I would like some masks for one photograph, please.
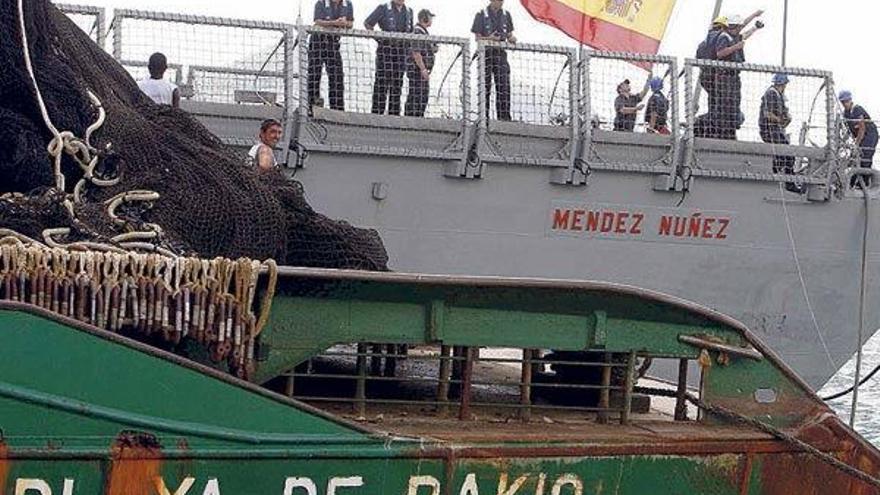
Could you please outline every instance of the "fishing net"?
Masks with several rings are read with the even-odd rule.
[[[283,177],[280,172],[260,173],[183,111],[153,104],[120,65],[47,0],[24,0],[24,20],[34,75],[52,124],[81,138],[100,117],[99,102],[106,114],[106,121],[86,139],[87,157],[98,157],[89,173],[70,153],[61,153],[60,171],[63,176],[61,189],[46,145],[56,136],[49,130],[40,111],[33,84],[25,62],[17,1],[4,0],[0,5],[0,136],[0,226],[39,240],[46,239],[46,229],[56,229],[53,243],[83,242],[119,244],[120,234],[145,232],[153,236],[135,236],[172,253],[230,257],[273,258],[287,265],[382,270],[387,269],[387,255],[377,233],[329,219],[313,210],[306,202],[301,184]],[[148,195],[129,201],[125,192],[154,191],[158,197]]]

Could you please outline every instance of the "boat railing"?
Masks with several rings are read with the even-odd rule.
[[[149,77],[148,62],[141,60],[117,60],[136,80],[138,80]],[[184,77],[184,69],[182,65],[168,62],[168,69],[165,75],[165,79],[179,86],[185,86],[187,83]]]
[[[456,159],[461,155],[461,144],[471,103],[469,72],[471,59],[468,40],[463,38],[355,30],[333,30],[310,26],[299,29],[296,59],[301,70],[297,89],[298,109],[298,141],[311,150]],[[412,90],[414,79],[421,76],[410,59],[412,49],[420,44],[435,50],[426,105],[419,105]],[[334,43],[338,40],[341,64],[341,85],[330,78],[330,68],[324,73],[322,63],[326,58],[327,43]],[[377,67],[377,54],[380,49],[387,57],[383,67]],[[389,85],[377,84],[380,75],[388,77]],[[308,75],[310,63],[313,67],[313,75]],[[310,78],[314,94],[310,97]]]
[[[683,101],[686,119],[684,128],[685,164],[698,174],[732,174],[738,177],[779,181],[786,158],[793,164],[794,176],[787,179],[809,183],[825,182],[832,172],[830,164],[837,153],[838,135],[835,123],[836,106],[832,73],[826,71],[791,67],[698,60],[686,60],[684,67],[684,88]],[[764,94],[771,90],[773,77],[777,74],[785,74],[789,81],[783,93],[790,122],[781,133],[765,127],[763,133],[759,122]],[[769,170],[752,168],[747,155],[773,155],[780,165]],[[706,149],[724,153],[729,160],[721,160],[713,153],[711,166],[704,157]]]
[[[826,185],[847,160],[841,158],[833,77],[826,71],[764,65],[688,60],[682,65],[673,57],[590,51],[548,45],[477,42],[462,38],[352,30],[330,30],[282,23],[116,9],[110,26],[113,55],[135,75],[144,75],[143,62],[155,51],[166,53],[188,104],[198,116],[202,104],[210,104],[211,118],[217,117],[217,105],[266,105],[265,116],[277,116],[282,108],[287,132],[283,144],[303,150],[424,158],[445,160],[445,176],[479,178],[489,163],[548,167],[552,183],[584,185],[592,169],[656,174],[655,189],[679,190],[687,179],[700,176],[759,181]],[[425,114],[406,112],[410,81],[403,75],[399,108],[373,112],[373,92],[376,79],[376,49],[379,42],[397,46],[406,53],[415,42],[437,46]],[[617,84],[629,78],[633,93],[640,92],[648,78],[643,69],[662,79],[669,104],[669,135],[648,130],[644,110],[640,110],[632,133],[613,130]],[[342,63],[343,98],[331,97],[329,77],[322,74],[317,98],[309,95],[309,48],[312,35],[338,36]],[[770,86],[773,74],[783,72],[791,79],[785,94],[792,122],[785,128],[790,144],[764,142],[758,122],[762,97]],[[721,104],[735,104],[734,93],[740,97],[739,110],[709,113],[709,96],[701,84],[701,72],[735,72],[738,86],[728,99],[714,92]],[[502,51],[510,69],[509,110],[498,115],[497,87],[486,85]],[[103,9],[62,5],[71,16],[94,16],[78,25],[103,41]],[[224,138],[248,141],[260,121],[255,117],[224,126]],[[793,173],[773,164],[781,157],[794,160]],[[718,133],[719,122],[728,133]]]
[[[105,42],[106,28],[106,9],[100,7],[74,4],[61,3],[54,5],[63,12],[81,29],[85,32],[98,44],[103,47]]]
[[[146,77],[145,62],[153,52],[163,52],[169,60],[169,67],[178,71],[176,83],[186,87],[185,96],[189,96],[193,101],[231,104],[240,102],[236,92],[246,91],[258,95],[265,93],[277,94],[274,102],[283,106],[287,92],[287,70],[294,61],[285,59],[290,26],[280,23],[122,9],[115,9],[110,28],[112,35],[112,54],[136,77]]]
[[[482,162],[489,162],[568,167],[573,159],[580,132],[580,69],[577,49],[550,45],[481,41],[476,44],[476,65],[471,69],[475,96],[471,113],[474,125],[479,131],[473,135],[472,148],[477,151]],[[498,79],[509,78],[508,90],[498,84]]]
[[[359,418],[373,417],[386,413],[399,414],[408,409],[433,411],[441,417],[470,421],[476,416],[501,418],[498,422],[506,422],[513,418],[528,421],[536,417],[574,420],[595,419],[601,422],[629,423],[634,413],[646,413],[645,400],[633,400],[640,359],[636,354],[584,353],[549,353],[533,349],[425,345],[414,347],[398,344],[357,343],[333,346],[285,374],[284,393],[290,397],[324,408]],[[687,408],[681,405],[673,419],[687,420]]]

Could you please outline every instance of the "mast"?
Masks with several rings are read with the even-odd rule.
[[[784,8],[783,31],[782,48],[781,65],[786,66],[788,27],[789,5],[789,0],[784,0]]]
[[[711,26],[715,19],[720,15],[723,3],[723,0],[716,0],[712,16],[711,16],[709,24]],[[693,102],[695,113],[699,106],[700,96],[702,89],[700,84],[695,85]]]
[[[716,0],[716,1],[713,14],[711,20],[710,18],[710,23],[720,15],[723,2],[723,0]]]

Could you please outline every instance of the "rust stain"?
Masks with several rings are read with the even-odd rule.
[[[763,440],[744,440],[665,442],[634,444],[624,443],[617,445],[605,444],[591,445],[540,446],[514,447],[510,446],[492,447],[456,447],[456,456],[461,459],[486,459],[564,457],[626,456],[641,455],[697,455],[702,456],[732,454],[772,454],[798,452],[797,448],[776,440],[767,439]],[[447,451],[442,448],[408,450],[409,455],[422,458],[443,459],[448,457]]]
[[[112,464],[105,490],[105,495],[130,495],[152,493],[155,480],[160,476],[161,462],[161,447],[153,436],[136,433],[124,432],[118,436],[116,441],[111,450],[112,454]]]
[[[8,459],[8,447],[4,444],[0,442],[0,493],[6,493],[8,492],[6,484],[10,465],[9,467],[10,462]]]
[[[750,488],[750,483],[752,474],[753,466],[753,454],[750,453],[745,455],[744,460],[741,477],[740,484],[740,495],[748,495]]]
[[[861,471],[875,477],[880,476],[880,464],[875,451],[869,451],[858,445],[852,445],[844,459],[849,464]],[[862,481],[853,478],[848,493],[852,495],[876,495],[880,492],[877,488]]]
[[[784,454],[767,457],[763,463],[761,471],[762,485],[766,494],[771,495],[789,495],[793,494],[804,495],[848,494],[852,478],[826,463],[808,454]]]

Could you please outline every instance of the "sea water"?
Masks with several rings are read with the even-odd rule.
[[[880,372],[874,377],[859,388],[859,397],[856,418],[855,429],[869,441],[880,447]],[[819,392],[819,396],[823,397],[845,389],[853,385],[856,363],[855,355]],[[864,345],[863,352],[861,377],[865,376],[874,368],[880,364],[880,331]],[[829,404],[845,422],[849,423],[852,398],[851,394],[829,402]]]

